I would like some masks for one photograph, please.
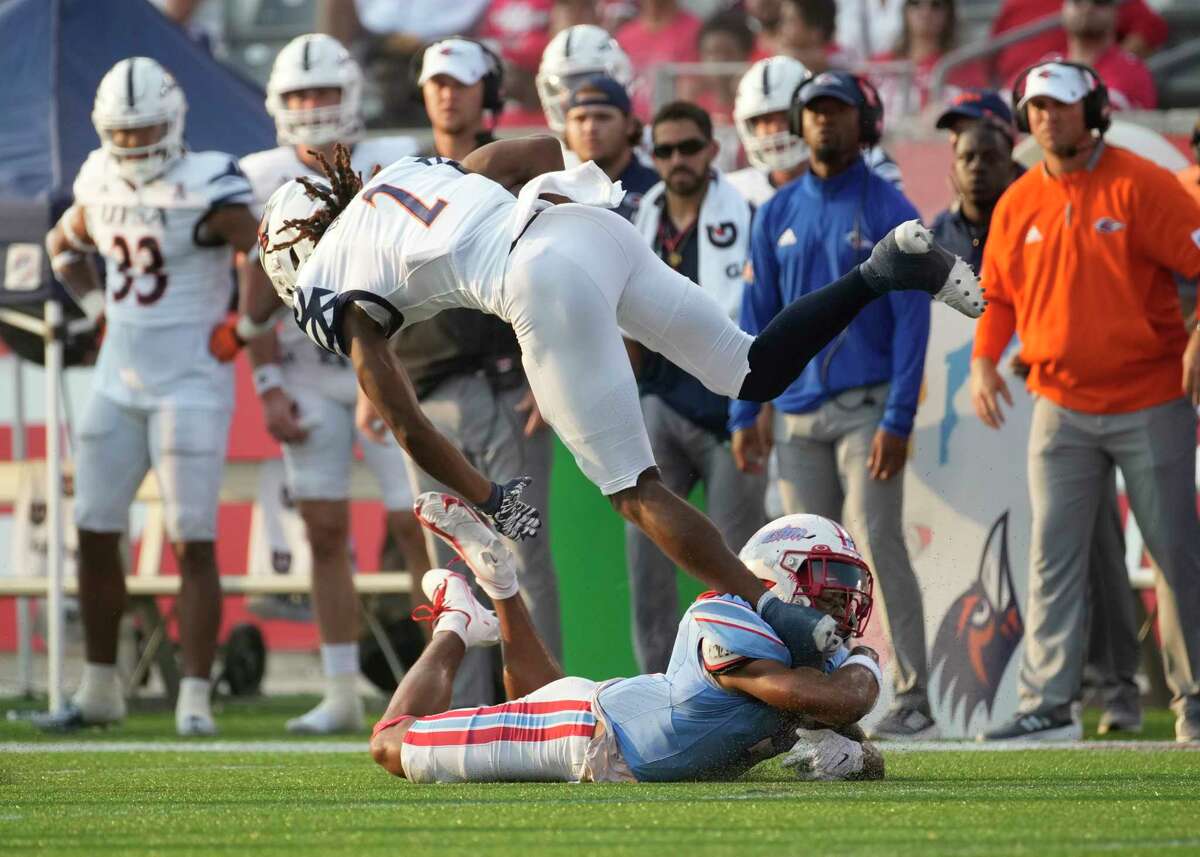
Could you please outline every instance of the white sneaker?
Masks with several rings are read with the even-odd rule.
[[[492,646],[499,642],[499,625],[496,615],[481,604],[471,592],[468,581],[463,575],[444,569],[432,569],[422,578],[422,589],[431,602],[430,606],[420,605],[413,613],[413,619],[433,621],[433,631],[453,631],[461,637],[468,648]]]
[[[318,735],[359,732],[363,726],[364,713],[362,700],[356,695],[346,698],[325,698],[315,707],[303,715],[286,721],[286,730],[291,734]]]
[[[418,497],[414,504],[414,511],[422,526],[434,533],[456,551],[475,575],[482,589],[493,599],[514,597],[518,591],[517,569],[514,557],[504,541],[469,504],[450,494],[435,492],[426,492]]]
[[[176,720],[177,734],[182,737],[212,737],[217,735],[218,731],[215,722],[210,714],[191,713],[183,715],[177,714]]]

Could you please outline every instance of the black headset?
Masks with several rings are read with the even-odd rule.
[[[878,144],[882,138],[883,128],[883,106],[877,89],[867,78],[847,72],[834,70],[815,74],[809,72],[793,92],[789,113],[789,127],[790,133],[803,139],[803,110],[809,99],[806,93],[820,76],[828,74],[833,75],[844,81],[851,82],[859,96],[857,107],[859,114],[859,146],[870,148]]]
[[[504,63],[499,54],[481,41],[463,36],[451,36],[433,43],[415,54],[410,63],[410,72],[413,89],[419,94],[421,89],[419,83],[425,52],[430,48],[445,41],[454,40],[469,42],[478,46],[484,54],[490,68],[482,79],[484,85],[482,107],[496,116],[503,110],[504,104],[503,92],[504,78]]]
[[[1041,61],[1026,68],[1017,76],[1013,85],[1012,102],[1017,129],[1023,133],[1030,133],[1027,105],[1018,107],[1024,95],[1029,75],[1041,67],[1052,63],[1077,69],[1081,71],[1090,83],[1089,90],[1083,99],[1085,124],[1087,128],[1103,134],[1111,125],[1111,109],[1108,89],[1096,71],[1085,64],[1058,59]]]

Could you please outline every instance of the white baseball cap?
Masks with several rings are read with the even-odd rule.
[[[458,38],[450,38],[432,44],[424,51],[418,85],[422,85],[436,75],[445,74],[470,87],[492,71],[492,61],[485,50],[476,42]]]
[[[1040,96],[1046,96],[1066,104],[1073,104],[1080,101],[1092,91],[1093,83],[1084,70],[1073,65],[1050,61],[1034,67],[1026,77],[1024,92],[1017,106],[1018,111],[1023,109],[1031,99]]]

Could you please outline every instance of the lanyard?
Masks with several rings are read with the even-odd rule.
[[[695,218],[685,229],[670,236],[674,228],[665,210],[661,212],[656,239],[660,248],[660,256],[665,252],[665,260],[670,267],[677,270],[683,261],[683,255],[678,251],[680,247],[694,231],[699,218]]]

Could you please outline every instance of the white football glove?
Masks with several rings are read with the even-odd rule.
[[[824,781],[843,780],[863,770],[863,749],[861,743],[845,737],[829,729],[808,730],[800,728],[795,731],[798,739],[790,751],[783,755],[781,763],[785,768],[791,768],[798,779],[806,781]]]

